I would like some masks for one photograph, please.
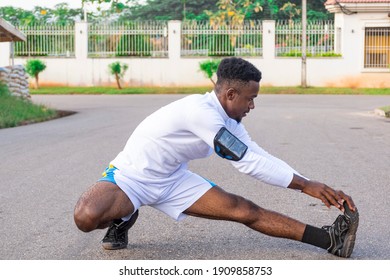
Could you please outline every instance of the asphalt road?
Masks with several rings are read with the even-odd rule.
[[[235,223],[192,218],[177,222],[149,207],[141,207],[138,221],[130,233],[130,242],[127,249],[118,251],[104,251],[98,243],[106,231],[100,230],[87,234],[79,231],[73,223],[73,208],[80,194],[96,181],[108,163],[122,148],[131,132],[141,120],[154,110],[183,96],[176,95],[76,96],[32,96],[33,102],[46,104],[57,109],[77,111],[74,115],[42,123],[0,130],[0,260],[32,260],[145,259],[164,260],[175,259],[230,259],[247,260],[268,259],[273,260],[306,259],[310,260],[339,259],[325,251],[299,242],[269,237]],[[375,260],[390,259],[390,220],[389,216],[390,174],[390,120],[373,114],[373,110],[377,107],[390,104],[390,96],[322,96],[260,95],[256,101],[256,108],[243,121],[253,138],[269,152],[283,159],[309,178],[321,181],[344,191],[352,196],[360,212],[360,225],[352,259]],[[300,193],[266,185],[239,173],[226,161],[213,156],[208,159],[195,161],[190,164],[192,170],[216,182],[228,190],[249,198],[263,207],[284,213],[309,224],[320,226],[331,224],[339,213],[336,209],[328,209],[319,201]]]

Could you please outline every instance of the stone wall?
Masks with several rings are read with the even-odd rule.
[[[7,85],[9,90],[12,95],[21,97],[26,98],[30,97],[29,91],[29,87],[28,76],[25,70],[23,65],[16,65],[14,66],[0,67],[0,80],[3,84]]]

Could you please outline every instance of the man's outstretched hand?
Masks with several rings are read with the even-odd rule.
[[[319,199],[329,208],[333,205],[334,206],[344,212],[344,208],[343,203],[346,202],[348,206],[352,211],[356,211],[356,207],[351,197],[340,190],[336,190],[320,182],[315,181],[311,181],[297,175],[294,175],[293,179],[288,188],[299,190],[306,194]]]

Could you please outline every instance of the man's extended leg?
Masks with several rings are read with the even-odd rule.
[[[262,208],[250,201],[242,197],[227,192],[216,185],[207,192],[197,201],[184,212],[189,215],[213,219],[217,219],[233,221],[241,223],[259,232],[276,237],[281,237],[296,240],[302,240],[302,238],[306,225],[298,221],[281,214],[268,210]]]
[[[138,216],[138,210],[130,217],[130,216],[134,211],[134,207],[132,203],[125,193],[115,184],[105,181],[99,181],[84,193],[80,198],[76,205],[74,213],[74,219],[76,224],[80,230],[87,232],[98,229],[109,227],[108,231],[102,241],[102,244],[105,249],[117,249],[126,248],[128,241],[128,231],[134,224]],[[125,217],[128,219],[121,219]]]
[[[318,228],[305,224],[281,214],[271,211],[262,208],[250,201],[239,196],[232,194],[226,192],[216,185],[204,194],[201,198],[185,211],[186,214],[196,216],[213,219],[221,219],[239,222],[257,231],[271,236],[292,239],[313,245],[327,250],[331,253],[341,257],[350,257],[354,246],[357,228],[359,220],[358,211],[352,212],[344,202],[345,211],[345,215],[340,215],[332,225],[328,227]]]

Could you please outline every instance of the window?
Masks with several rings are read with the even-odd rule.
[[[365,49],[364,68],[384,68],[388,69],[390,65],[390,27],[370,27],[365,29]]]

